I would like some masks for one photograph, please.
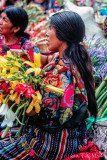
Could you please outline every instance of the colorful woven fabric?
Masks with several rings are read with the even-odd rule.
[[[106,158],[105,157],[101,152],[100,154],[99,149],[97,145],[93,143],[88,141],[88,144],[87,145],[82,147],[79,153],[67,158],[63,159],[64,160],[100,160],[101,157],[102,160]]]
[[[82,147],[83,146],[87,144],[87,140],[85,139],[86,135],[86,125],[85,123],[81,123],[83,124],[79,127],[71,130],[72,129],[64,129],[60,131],[54,133],[50,133],[39,129],[37,128],[34,129],[34,132],[30,132],[26,135],[25,135],[19,140],[15,139],[7,142],[2,140],[0,143],[0,159],[7,160],[28,160],[33,158],[35,160],[47,160],[45,159],[52,160],[60,160],[73,154],[75,154],[79,152],[79,151]]]

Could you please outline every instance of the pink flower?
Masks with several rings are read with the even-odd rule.
[[[36,95],[35,90],[31,89],[33,88],[28,88],[25,94],[25,96],[29,98],[30,99],[32,95],[32,94]]]
[[[35,91],[32,87],[32,86],[25,84],[19,84],[17,85],[16,86],[15,91],[21,93],[25,95],[26,97],[31,98],[32,94],[36,95]]]
[[[5,89],[6,92],[10,92],[9,88],[10,88],[9,84]]]
[[[1,86],[2,89],[5,89],[7,85],[7,83],[5,81]]]
[[[64,94],[64,95],[61,100],[61,106],[64,107],[71,108],[71,110],[73,105],[74,99],[74,93],[75,85],[68,85],[68,86],[65,91]]]

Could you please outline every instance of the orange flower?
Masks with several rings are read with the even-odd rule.
[[[44,78],[42,83],[47,85],[51,85],[55,87],[59,88],[63,87],[63,81],[61,81],[61,76],[59,75],[48,75],[48,76]],[[49,90],[45,88],[45,90],[49,92]]]

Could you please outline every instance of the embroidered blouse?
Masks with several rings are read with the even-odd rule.
[[[86,89],[85,89],[83,80],[82,80],[79,72],[76,67],[72,65],[70,68],[70,64],[68,63],[63,59],[56,58],[54,55],[47,59],[50,61],[51,58],[51,62],[47,64],[44,68],[45,72],[46,70],[46,75],[43,79],[42,83],[45,84],[51,85],[65,90],[64,95],[62,96],[58,93],[57,93],[50,91],[46,88],[42,90],[42,87],[41,90],[43,97],[42,104],[42,108],[41,112],[39,116],[40,118],[38,122],[44,125],[44,126],[51,127],[59,126],[63,125],[67,122],[74,116],[76,112],[80,114],[78,115],[77,113],[76,117],[77,119],[80,118],[77,122],[79,122],[84,119],[86,112],[84,112],[83,109],[86,108],[86,110],[84,111],[87,111],[87,105],[88,105]],[[80,110],[85,113],[83,113],[81,116]],[[72,69],[72,74],[70,69],[71,67]],[[76,121],[75,118],[74,119],[72,122]]]

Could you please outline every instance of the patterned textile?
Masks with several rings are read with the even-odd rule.
[[[86,124],[84,123],[82,123],[82,125],[74,129],[64,129],[58,132],[52,133],[48,133],[50,132],[43,131],[37,128],[34,129],[34,132],[30,132],[26,135],[25,135],[19,140],[18,140],[14,138],[13,142],[11,144],[11,141],[7,141],[7,142],[3,140],[0,143],[0,159],[7,160],[27,160],[31,159],[40,160],[60,160],[74,154],[78,153],[79,151],[82,147],[83,146],[87,144],[87,140],[85,139],[86,135]]]
[[[42,92],[43,98],[43,102],[42,107],[45,108],[49,109],[48,116],[50,111],[50,118],[54,119],[57,117],[58,120],[59,118],[59,124],[62,125],[72,117],[74,112],[80,108],[85,103],[83,102],[87,103],[87,96],[86,91],[84,85],[84,83],[81,78],[80,74],[77,69],[76,67],[72,66],[72,75],[70,69],[70,65],[68,62],[64,62],[64,60],[62,59],[58,59],[57,53],[56,56],[53,60],[51,55],[51,59],[52,61],[45,66],[44,69],[47,73],[45,78],[44,76],[42,83],[45,84],[51,85],[60,88],[65,89],[64,96],[62,97],[58,94],[50,91],[46,89],[45,88],[43,94]],[[58,63],[56,64],[55,65],[55,60]],[[50,60],[50,58],[47,59]]]
[[[45,89],[41,88],[41,92],[43,96],[43,102],[41,105],[41,110],[39,114],[34,117],[32,121],[33,129],[25,135],[19,140],[13,139],[14,146],[11,141],[7,142],[1,141],[0,144],[0,158],[4,160],[17,160],[19,159],[24,160],[28,160],[33,158],[37,160],[61,160],[68,157],[73,155],[79,152],[82,147],[87,145],[87,138],[86,140],[87,134],[86,123],[84,122],[85,118],[86,111],[81,114],[82,109],[87,108],[87,97],[85,87],[80,75],[76,67],[72,66],[72,74],[71,72],[69,63],[62,59],[59,59],[59,57],[54,57],[53,61],[46,65],[43,69],[46,71],[46,75],[43,79],[42,83],[47,84],[61,88],[65,89],[64,96],[62,96],[58,93],[52,91],[50,92],[47,88]],[[78,123],[74,123],[75,119],[79,120]],[[77,118],[81,115],[81,119]],[[73,118],[74,116],[74,122]],[[76,118],[75,117],[76,114]]]
[[[105,158],[105,157],[101,152],[100,154],[99,149],[97,145],[93,143],[88,141],[88,142],[87,146],[83,146],[78,154],[73,155],[73,156],[63,159],[64,160],[101,160],[99,159],[104,160]]]
[[[29,40],[23,37],[20,37],[16,43],[11,45],[6,45],[8,48],[15,49],[25,49],[23,50],[29,51],[30,47],[31,48],[35,46],[35,43],[31,40],[29,38]],[[32,62],[33,60],[34,62],[33,51],[31,55],[31,51],[29,55],[29,52],[28,53]],[[3,40],[3,36],[0,36],[0,44],[5,45],[4,43]],[[3,55],[1,56],[8,54],[5,52],[4,54],[3,51],[0,55]]]

